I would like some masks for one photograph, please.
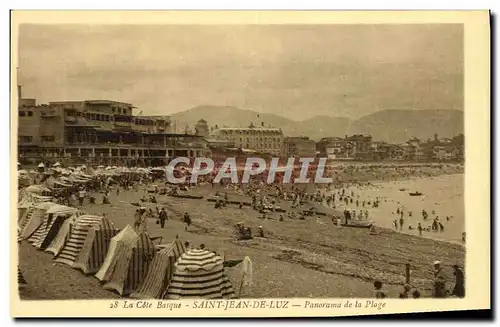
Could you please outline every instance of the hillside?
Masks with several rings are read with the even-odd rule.
[[[432,137],[436,133],[441,137],[450,137],[464,132],[464,120],[462,111],[454,110],[383,110],[370,115],[365,116],[353,122],[350,129],[350,133],[371,134],[374,140],[379,140],[391,142],[403,142],[412,137],[416,137],[425,140]]]
[[[172,115],[171,119],[176,125],[178,130],[182,130],[187,125],[192,129],[198,120],[202,118],[206,120],[210,126],[247,126],[251,123],[259,127],[263,121],[266,126],[281,127],[285,136],[308,136],[314,140],[318,140],[323,137],[334,136],[343,136],[349,134],[371,134],[374,140],[380,140],[392,142],[403,142],[412,137],[426,139],[432,137],[436,132],[441,137],[450,137],[464,132],[463,112],[456,110],[384,110],[368,115],[356,120],[340,117],[318,116],[302,121],[294,121],[278,115],[261,113],[250,110],[243,110],[235,107],[219,106],[200,106],[181,112]]]

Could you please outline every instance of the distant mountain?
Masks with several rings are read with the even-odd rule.
[[[368,115],[354,121],[351,125],[350,134],[371,134],[374,140],[378,140],[396,143],[405,141],[412,137],[416,137],[425,140],[433,137],[434,133],[437,133],[439,137],[451,137],[464,132],[464,119],[462,111],[454,110],[384,110]]]
[[[183,130],[187,124],[191,130],[201,117],[206,120],[210,126],[218,125],[220,127],[237,127],[249,126],[251,122],[256,126],[261,126],[262,122],[267,126],[278,127],[282,129],[285,136],[308,136],[316,141],[323,137],[356,134],[371,134],[374,140],[381,140],[396,143],[403,142],[412,137],[417,137],[423,139],[431,138],[436,133],[441,137],[450,137],[463,132],[463,112],[456,110],[383,110],[356,120],[350,120],[349,118],[322,116],[318,116],[302,121],[294,121],[278,115],[260,113],[250,110],[243,110],[235,107],[221,106],[200,106],[174,114],[170,117],[175,124],[178,131]]]
[[[343,136],[349,133],[350,126],[353,122],[348,118],[340,117],[318,116],[299,122],[292,122],[287,128],[288,135],[293,136],[309,136],[311,139],[318,140],[324,137],[331,136]]]
[[[250,110],[243,110],[235,107],[225,106],[213,106],[205,105],[203,106],[198,106],[191,109],[173,114],[171,117],[173,123],[175,121],[178,129],[182,129],[186,124],[192,128],[201,118],[205,119],[211,127],[217,125],[221,127],[225,126],[230,127],[238,127],[249,126],[251,122],[255,125],[260,125],[263,120],[266,125],[270,125],[274,127],[282,127],[291,123],[291,120],[284,117],[272,114],[263,114]]]

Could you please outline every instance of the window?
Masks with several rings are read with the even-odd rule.
[[[41,138],[42,142],[53,142],[55,141],[55,137],[52,135],[48,136],[41,136]]]
[[[19,139],[20,137],[20,142],[23,143],[25,143],[32,142],[33,138],[32,136],[20,136]]]
[[[24,117],[26,115],[25,111],[19,111],[19,115],[20,117]]]
[[[31,111],[27,111],[27,114],[29,117],[33,116],[33,112]]]

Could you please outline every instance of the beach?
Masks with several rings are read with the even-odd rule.
[[[411,264],[411,284],[425,297],[431,296],[433,275],[432,264],[434,260],[442,261],[447,277],[447,288],[452,289],[454,281],[451,266],[456,263],[464,267],[465,248],[461,245],[394,231],[390,224],[391,218],[384,218],[396,209],[398,201],[417,216],[423,202],[431,210],[429,199],[437,199],[437,195],[427,194],[427,187],[448,181],[451,185],[435,191],[444,202],[449,189],[455,190],[460,176],[444,175],[433,179],[420,179],[416,181],[376,182],[360,191],[360,196],[384,196],[393,199],[383,203],[370,216],[377,226],[375,235],[365,228],[337,227],[328,217],[312,216],[303,220],[286,218],[282,221],[278,220],[279,214],[270,214],[266,219],[249,207],[240,208],[236,205],[229,205],[222,209],[214,209],[214,203],[203,199],[188,199],[162,195],[157,196],[158,204],[148,204],[147,208],[166,207],[170,217],[163,230],[153,217],[148,220],[148,229],[151,237],[162,237],[162,243],[171,242],[176,236],[196,247],[202,244],[222,255],[228,260],[239,259],[249,256],[253,263],[253,284],[240,292],[239,285],[241,278],[239,267],[228,268],[227,272],[239,296],[243,298],[316,297],[373,297],[373,280],[381,280],[389,297],[397,297],[405,282],[405,264]],[[21,268],[32,290],[20,292],[23,299],[57,299],[90,298],[91,293],[93,298],[113,298],[118,296],[102,289],[96,278],[82,274],[67,266],[52,263],[52,258],[49,254],[39,252],[23,241],[20,253]],[[147,185],[143,185],[138,192],[121,190],[119,196],[113,188],[110,195],[111,204],[101,204],[102,195],[96,195],[97,204],[84,204],[83,210],[88,213],[107,216],[119,229],[133,223],[135,207],[127,203],[139,202],[139,198],[147,194]],[[260,225],[265,230],[265,238],[255,237],[251,240],[239,241],[233,235],[234,225],[241,221],[255,232]],[[205,185],[193,188],[189,193],[210,196],[217,190],[226,191],[222,187]],[[407,193],[398,191],[406,185],[417,185],[426,197],[409,197]],[[184,212],[190,213],[193,224],[186,232],[181,219]],[[458,211],[449,210],[457,226],[461,216]],[[446,205],[442,204],[436,211],[439,215],[446,215],[448,210],[439,211]],[[455,197],[445,208],[450,208],[458,203]],[[449,231],[449,241],[455,237],[454,232]],[[86,279],[85,283],[75,283],[75,279]]]

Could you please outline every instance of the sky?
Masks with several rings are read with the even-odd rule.
[[[23,87],[23,97],[36,98],[39,104],[51,101],[105,99],[132,103],[147,115],[167,115],[202,105],[230,106],[280,115],[295,120],[307,119],[318,115],[357,118],[385,109],[452,109],[463,110],[463,25],[440,24],[400,25],[219,25],[212,26],[189,25],[21,25],[19,36],[19,79]]]

